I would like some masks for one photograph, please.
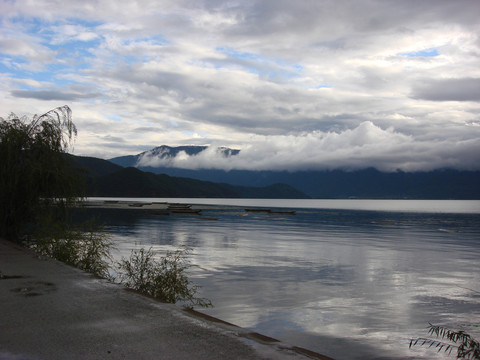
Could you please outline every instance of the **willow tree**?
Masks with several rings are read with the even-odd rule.
[[[33,223],[37,216],[48,211],[54,211],[58,214],[63,212],[58,210],[64,209],[78,199],[81,187],[77,175],[69,163],[65,155],[71,148],[77,135],[77,130],[72,120],[71,109],[66,105],[52,110],[42,115],[35,115],[31,118],[25,117],[19,117],[12,113],[5,119],[0,117],[0,236],[17,241],[25,230],[27,225]]]

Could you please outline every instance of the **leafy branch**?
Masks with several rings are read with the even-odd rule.
[[[75,125],[72,120],[72,112],[68,106],[63,106],[52,110],[40,116],[34,115],[31,119],[25,116],[19,117],[12,113],[5,119],[0,116],[0,236],[16,241],[25,235],[28,225],[36,221],[37,215],[47,211],[55,212],[58,217],[63,217],[67,208],[81,198],[83,185],[76,171],[69,162],[65,154],[73,145],[77,132]]]
[[[450,355],[454,349],[457,349],[456,359],[464,359],[475,360],[480,359],[480,346],[478,341],[473,338],[469,334],[462,330],[456,331],[440,326],[429,324],[428,333],[431,336],[435,336],[437,339],[425,338],[421,338],[411,339],[410,342],[409,347],[419,345],[437,349],[437,353],[443,351]],[[443,340],[449,341],[447,343]],[[436,340],[439,338],[442,340]]]

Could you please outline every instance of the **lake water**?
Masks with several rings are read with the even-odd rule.
[[[106,226],[117,246],[116,257],[128,256],[132,249],[141,247],[152,248],[161,252],[187,246],[193,249],[190,260],[193,265],[191,279],[202,287],[200,295],[210,299],[215,307],[201,311],[229,322],[337,359],[437,359],[445,357],[435,351],[420,347],[408,348],[410,338],[427,336],[428,322],[457,329],[462,327],[480,339],[480,201],[346,200],[138,199],[129,200],[182,202],[223,205],[218,207],[203,206],[201,217],[186,215],[159,216],[142,209],[88,209],[89,216],[94,212]],[[245,212],[243,207],[265,206],[274,210],[297,210],[295,215],[275,213]]]

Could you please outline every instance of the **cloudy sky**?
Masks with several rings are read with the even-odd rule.
[[[426,170],[444,167],[480,170],[480,1],[476,0],[237,0],[141,0],[137,1],[89,0],[0,0],[0,116],[42,113],[61,105],[70,105],[79,133],[73,153],[104,158],[138,153],[160,145],[202,145],[227,146],[243,150],[236,158],[224,162],[212,152],[200,158],[184,159],[184,166],[269,169],[316,169],[377,167],[382,170]]]

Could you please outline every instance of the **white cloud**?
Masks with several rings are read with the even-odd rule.
[[[396,132],[393,128],[382,129],[368,121],[362,123],[356,128],[338,133],[332,132],[315,132],[300,136],[258,136],[250,139],[249,145],[242,149],[237,156],[225,157],[212,146],[197,155],[188,156],[185,152],[171,158],[162,158],[146,153],[139,160],[138,166],[156,166],[192,169],[219,169],[230,170],[234,169],[267,170],[311,170],[340,168],[349,169],[356,169],[374,166],[381,170],[392,171],[399,169],[406,171],[431,170],[440,167],[447,166],[468,169],[475,169],[480,159],[480,154],[474,151],[480,146],[480,139],[473,139],[465,141],[434,140],[426,141],[416,141],[413,137]]]
[[[13,70],[22,69],[30,71],[44,71],[46,65],[55,61],[56,52],[42,45],[39,39],[33,36],[22,34],[9,34],[7,35],[0,33],[0,51],[4,65]]]
[[[86,42],[94,40],[99,38],[99,35],[94,31],[95,29],[90,30],[84,26],[75,25],[67,24],[63,24],[58,26],[52,26],[50,30],[54,32],[54,35],[51,41],[52,44],[62,44],[73,41],[77,41]]]
[[[480,75],[480,27],[476,14],[480,13],[480,2],[471,0],[379,1],[255,1],[140,1],[121,4],[108,1],[3,1],[0,28],[0,64],[5,87],[0,92],[0,108],[19,113],[38,113],[66,103],[71,106],[80,133],[75,153],[106,158],[139,152],[158,145],[213,144],[242,148],[241,156],[223,166],[289,169],[306,167],[321,168],[374,166],[383,169],[415,169],[451,166],[459,168],[479,168],[480,164],[472,154],[480,153],[478,127],[468,125],[480,122],[478,88]],[[183,164],[191,166],[220,166],[205,154],[194,163],[187,158]]]

